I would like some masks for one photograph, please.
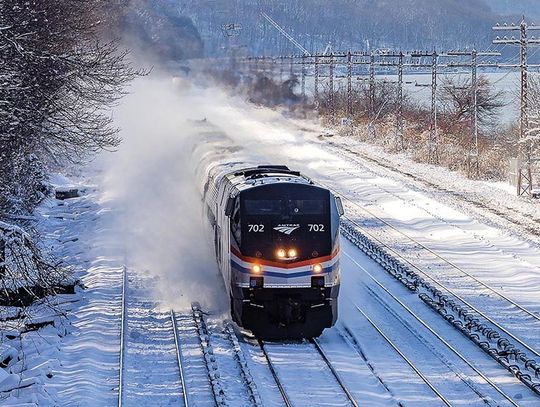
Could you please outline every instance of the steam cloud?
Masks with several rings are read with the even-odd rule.
[[[116,211],[120,212],[118,229],[125,249],[127,267],[138,272],[147,272],[158,279],[156,298],[164,299],[166,306],[178,308],[188,307],[192,301],[200,301],[207,309],[227,311],[229,302],[221,277],[218,272],[206,221],[202,216],[201,198],[193,174],[191,155],[193,142],[204,142],[199,121],[205,119],[245,149],[245,156],[256,162],[290,165],[301,170],[317,168],[317,162],[327,162],[328,157],[319,149],[307,145],[299,129],[284,120],[278,112],[254,107],[216,87],[194,87],[184,81],[174,84],[170,76],[141,78],[134,85],[132,91],[115,113],[116,124],[122,129],[123,143],[117,153],[109,155],[105,173],[106,197],[111,200]]]
[[[123,142],[118,152],[109,156],[105,174],[105,186],[106,194],[118,216],[119,239],[123,241],[126,264],[130,272],[147,273],[158,278],[156,297],[163,300],[166,306],[180,309],[189,306],[192,301],[199,301],[207,308],[224,310],[228,301],[216,264],[213,249],[206,233],[207,227],[202,218],[201,197],[193,179],[193,170],[190,165],[191,142],[193,133],[187,122],[191,107],[185,104],[169,78],[144,78],[137,82],[129,95],[115,113],[115,121],[122,130]]]

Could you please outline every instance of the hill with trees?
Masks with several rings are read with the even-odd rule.
[[[507,20],[502,14],[518,12],[526,6],[511,8],[515,1],[465,0],[335,0],[331,2],[320,0],[186,0],[181,3],[182,13],[191,17],[205,42],[207,55],[222,55],[231,40],[222,30],[224,24],[236,23],[242,27],[237,38],[231,39],[238,45],[246,47],[249,53],[273,55],[299,52],[259,14],[265,11],[306,48],[311,52],[324,50],[329,42],[336,49],[361,49],[378,48],[411,49],[453,49],[471,47],[482,49],[490,48],[494,34],[490,28],[497,22]],[[536,11],[540,7],[535,0],[531,0],[531,9]]]

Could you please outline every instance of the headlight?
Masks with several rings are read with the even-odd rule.
[[[277,252],[277,257],[281,259],[285,258],[286,256],[286,251],[283,249],[279,249]]]
[[[260,265],[256,264],[252,266],[252,271],[257,274],[261,273],[262,271],[262,267]]]
[[[288,252],[288,256],[289,258],[293,258],[297,257],[297,251],[294,249],[290,249]]]
[[[313,272],[316,273],[321,273],[323,270],[323,268],[321,264],[315,264],[313,267]]]

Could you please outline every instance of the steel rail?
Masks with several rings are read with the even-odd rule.
[[[365,208],[351,199],[340,194],[335,190],[323,184],[321,184],[356,207],[362,210],[383,223],[423,249],[432,254],[439,259],[465,275],[482,286],[486,288],[525,313],[540,322],[540,316],[531,311],[505,295],[495,288],[479,279],[450,260],[445,258],[435,251],[394,226],[387,221],[376,215],[370,210]],[[358,226],[358,223],[347,217],[347,219]],[[540,357],[537,353],[536,355]]]
[[[355,407],[360,407],[356,401],[351,393],[348,389],[338,372],[335,369],[322,348],[316,338],[313,338],[309,340],[315,347],[322,358],[330,369],[336,380],[344,392],[351,403]]]
[[[200,345],[208,376],[208,378],[216,406],[228,406],[224,395],[223,390],[219,381],[219,374],[217,370],[217,366],[215,365],[212,347],[210,343],[210,334],[208,330],[206,322],[204,318],[204,314],[198,303],[192,303],[192,316],[198,333]]]
[[[189,398],[185,381],[185,376],[183,366],[184,365],[183,361],[182,352],[179,339],[177,323],[175,311],[171,309],[170,313],[173,329],[174,338],[175,342],[175,346],[177,354],[177,359],[180,377],[180,381],[182,389],[182,394],[185,407],[189,407]]]
[[[454,291],[446,286],[420,267],[413,263],[401,254],[392,248],[368,231],[361,225],[350,218],[345,218],[350,222],[357,227],[364,233],[372,239],[376,241],[382,246],[415,269],[428,279],[446,291],[481,316],[486,320],[516,341],[532,353],[538,357],[540,357],[540,353],[522,340],[517,337],[505,328],[481,311]]]
[[[280,392],[286,407],[291,407],[293,406],[290,401],[282,384],[278,376],[274,366],[265,348],[264,343],[261,339],[257,339],[259,345],[264,355],[272,375],[277,386]]]
[[[435,387],[420,371],[414,364],[382,331],[368,316],[357,304],[354,304],[357,309],[366,319],[370,324],[384,339],[403,359],[415,372],[423,381],[437,396],[446,406],[451,407],[452,405]]]
[[[362,230],[362,232],[385,248],[399,258],[424,275],[425,277],[439,286],[480,315],[486,320],[509,336],[536,356],[540,358],[540,352],[535,349],[513,334],[494,320],[481,311],[438,280],[432,276],[423,269],[409,260],[396,250],[391,247],[373,234],[358,222],[348,217],[343,217],[346,219],[352,224]],[[387,224],[387,222],[367,210],[347,197],[342,197],[347,201],[371,214],[375,218]],[[337,191],[327,185],[321,184],[334,193],[340,195]],[[388,224],[391,228],[396,228]],[[419,242],[414,242],[419,244]]]
[[[119,376],[118,399],[118,407],[123,407],[123,392],[124,370],[124,358],[125,354],[124,350],[125,346],[125,340],[126,318],[126,299],[127,277],[127,269],[125,265],[123,268],[122,296],[121,305],[121,318],[120,341],[119,368]]]
[[[540,316],[531,311],[508,297],[496,289],[480,280],[453,262],[445,258],[435,251],[394,226],[384,219],[378,216],[371,211],[362,206],[350,198],[344,196],[334,189],[327,185],[320,183],[325,187],[359,209],[367,213],[372,217],[378,220],[384,224],[430,253],[479,284],[491,291],[525,313],[537,320],[540,321]],[[358,226],[358,223],[347,217],[347,219]]]
[[[422,325],[456,355],[483,379],[497,391],[501,395],[515,407],[519,407],[519,405],[509,396],[496,385],[492,380],[487,377],[477,368],[470,362],[457,350],[440,335],[436,332],[424,321],[405,304],[393,294],[381,283],[364,267],[355,260],[347,253],[343,252],[347,257],[363,271],[373,281],[393,299],[400,305]]]
[[[234,328],[229,321],[224,323],[224,328],[229,340],[233,347],[233,351],[239,367],[246,387],[250,396],[253,406],[258,407],[262,407],[263,403],[257,388],[257,386],[249,369],[248,363],[242,350]]]
[[[383,223],[412,242],[416,244],[442,261],[465,275],[484,287],[493,292],[505,300],[535,319],[540,321],[540,316],[529,310],[508,297],[497,289],[482,281],[450,260],[444,257],[434,250],[394,226],[387,221],[376,215],[371,211],[363,207],[349,198],[344,198],[349,202],[356,207],[362,210]]]

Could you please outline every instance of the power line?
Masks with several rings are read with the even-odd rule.
[[[534,160],[532,156],[532,141],[526,137],[529,125],[528,118],[528,67],[533,65],[528,65],[528,47],[534,45],[540,44],[540,39],[532,38],[528,36],[529,31],[535,31],[540,30],[540,26],[528,25],[523,18],[519,25],[497,25],[492,29],[495,31],[502,31],[519,32],[519,38],[506,36],[502,37],[497,36],[493,43],[498,44],[518,45],[520,49],[520,60],[519,65],[505,65],[508,67],[519,67],[520,71],[520,114],[519,127],[518,150],[518,156],[516,160],[517,192],[519,196],[532,196],[533,180],[532,164]]]

